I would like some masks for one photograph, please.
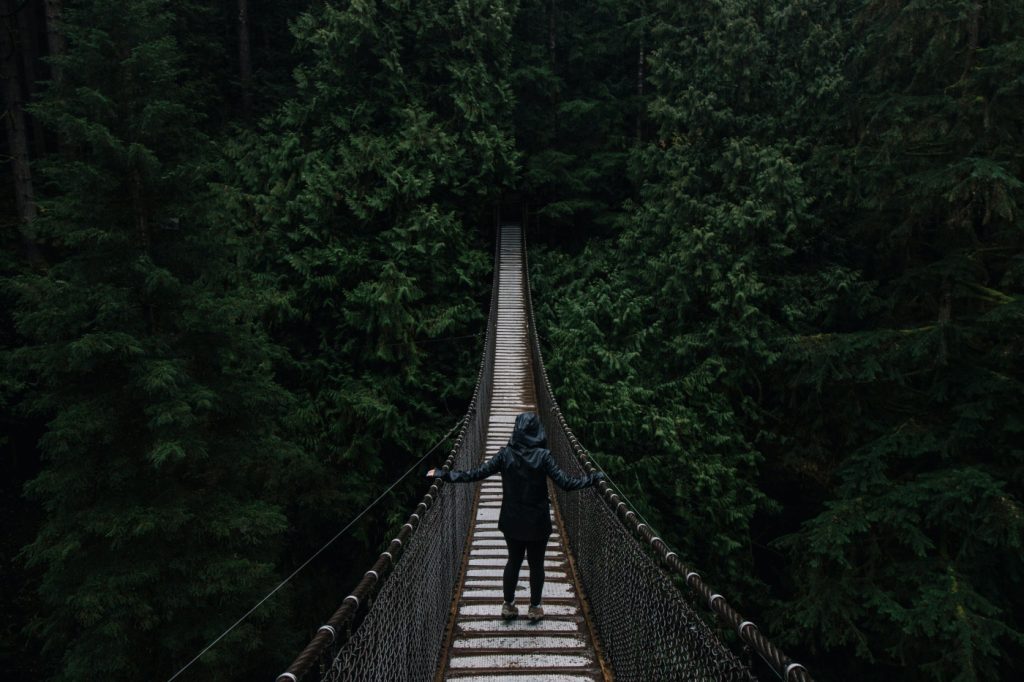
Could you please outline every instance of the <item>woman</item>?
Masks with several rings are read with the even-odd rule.
[[[446,474],[440,469],[431,469],[426,476],[453,482],[474,482],[501,471],[503,494],[498,526],[504,535],[509,554],[503,577],[504,603],[502,607],[502,617],[509,620],[518,617],[518,609],[513,602],[524,553],[530,566],[530,584],[531,600],[527,615],[534,623],[544,617],[541,601],[544,578],[544,554],[548,538],[552,531],[546,482],[548,476],[562,489],[568,491],[586,488],[605,478],[602,472],[576,478],[570,477],[558,467],[546,446],[546,434],[538,416],[533,412],[518,414],[509,443],[484,464],[469,471],[451,471]]]

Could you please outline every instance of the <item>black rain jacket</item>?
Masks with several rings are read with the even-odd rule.
[[[546,434],[539,418],[534,412],[518,414],[509,443],[484,464],[468,471],[452,471],[441,478],[453,482],[474,482],[501,471],[503,495],[498,528],[509,538],[521,541],[535,541],[548,539],[552,531],[546,480],[549,476],[561,489],[568,491],[589,487],[605,477],[599,473],[576,478],[569,476],[558,467],[546,446]]]

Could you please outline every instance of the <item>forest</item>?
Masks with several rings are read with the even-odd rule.
[[[523,207],[537,320],[551,383],[573,429],[667,541],[820,680],[992,681],[1024,678],[1024,5],[1020,0],[417,0],[0,0],[4,109],[0,209],[0,669],[21,680],[166,680],[337,531],[459,421],[473,392],[489,304],[496,206]],[[415,476],[179,679],[264,679],[286,665],[370,563],[426,487]]]

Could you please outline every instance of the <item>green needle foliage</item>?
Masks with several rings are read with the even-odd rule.
[[[524,0],[516,17],[511,80],[516,93],[515,114],[516,145],[523,155],[521,179],[517,187],[536,209],[537,217],[547,232],[571,238],[573,230],[594,233],[608,229],[631,190],[623,180],[629,151],[641,134],[637,74],[641,68],[647,19],[642,1],[612,2],[601,0],[579,7],[546,0]]]
[[[844,168],[847,239],[859,246],[843,254],[861,273],[866,293],[845,313],[850,328],[789,344],[790,382],[799,393],[827,396],[820,408],[822,415],[841,407],[850,419],[824,439],[825,448],[841,455],[830,471],[829,498],[820,514],[779,543],[801,560],[794,564],[799,599],[789,621],[812,627],[823,647],[852,647],[858,656],[894,670],[914,666],[913,679],[961,680],[1006,679],[1020,673],[1021,618],[1022,494],[1021,401],[1024,389],[1020,352],[1024,320],[1022,305],[1022,134],[1018,115],[1024,100],[1019,74],[1024,51],[1024,7],[1014,2],[977,3],[952,1],[935,5],[868,2],[859,5],[849,24],[849,109],[843,122],[853,143],[836,148]]]
[[[515,164],[508,111],[511,94],[501,74],[506,68],[511,13],[499,2],[382,2],[323,7],[300,16],[293,29],[306,59],[296,72],[297,96],[264,122],[264,130],[237,147],[240,191],[236,200],[250,218],[241,227],[257,246],[252,265],[272,281],[277,296],[270,324],[291,355],[284,374],[302,394],[299,424],[309,447],[353,477],[352,484],[374,480],[382,466],[389,471],[403,470],[407,456],[435,439],[463,411],[475,377],[490,259],[477,234],[490,235],[490,213],[481,213]]]
[[[6,365],[28,388],[21,408],[48,421],[40,445],[46,468],[26,489],[46,513],[37,539],[24,550],[29,564],[43,569],[40,595],[44,609],[31,625],[56,667],[55,679],[152,679],[167,677],[257,599],[275,577],[275,562],[288,524],[281,503],[283,473],[304,456],[280,437],[276,424],[292,400],[272,379],[269,360],[277,353],[257,324],[260,308],[237,264],[234,237],[212,210],[210,147],[191,102],[195,92],[173,31],[175,16],[166,3],[153,0],[126,3],[97,1],[66,6],[63,25],[69,48],[58,60],[64,79],[48,89],[34,112],[58,136],[65,151],[44,163],[45,195],[37,230],[52,257],[45,271],[25,274],[9,282],[16,296],[14,323],[25,344],[9,353]],[[262,623],[275,612],[272,606],[231,636],[201,663],[204,675],[223,678],[264,641]]]
[[[1021,58],[1024,11],[1018,3],[921,3],[730,0],[697,4],[657,3],[652,6],[649,117],[655,138],[633,156],[631,181],[639,194],[613,239],[593,241],[571,261],[553,252],[535,260],[536,296],[557,390],[585,441],[608,454],[614,476],[692,562],[706,567],[753,615],[763,611],[779,641],[811,657],[818,679],[1012,680],[1020,672],[1022,548],[1021,412],[1022,262]]]
[[[301,15],[293,27],[303,62],[295,72],[296,96],[263,121],[261,130],[233,146],[239,190],[233,198],[240,230],[253,247],[250,265],[274,293],[265,323],[289,354],[279,366],[279,379],[299,398],[289,420],[290,432],[323,466],[321,480],[297,496],[297,525],[312,547],[371,500],[463,415],[477,375],[490,279],[491,205],[515,171],[516,159],[511,128],[511,93],[506,79],[512,12],[503,2],[458,1],[328,4]],[[355,536],[367,561],[423,489],[417,474]],[[365,566],[353,560],[341,577],[331,566],[312,582],[325,587],[310,595],[304,619],[323,618]]]
[[[28,150],[39,211],[33,225],[19,225],[12,195],[1,199],[0,448],[5,475],[0,502],[10,533],[0,545],[6,586],[0,666],[16,675],[71,680],[167,679],[399,476],[463,414],[476,376],[490,279],[492,210],[498,201],[524,203],[542,345],[555,391],[574,429],[672,548],[822,681],[858,679],[959,682],[1024,676],[1024,216],[1024,5],[1018,0],[640,0],[567,3],[550,0],[365,0],[331,3],[68,0],[8,3],[5,76],[29,104],[26,140],[9,127],[5,151]],[[247,679],[284,666],[351,586],[424,488],[410,477],[354,531],[196,664],[191,679]]]

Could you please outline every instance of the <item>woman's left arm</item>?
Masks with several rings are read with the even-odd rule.
[[[543,463],[546,473],[555,483],[561,489],[567,491],[577,490],[592,486],[606,478],[604,472],[597,472],[579,477],[571,477],[558,467],[553,458],[550,452],[545,455]]]

